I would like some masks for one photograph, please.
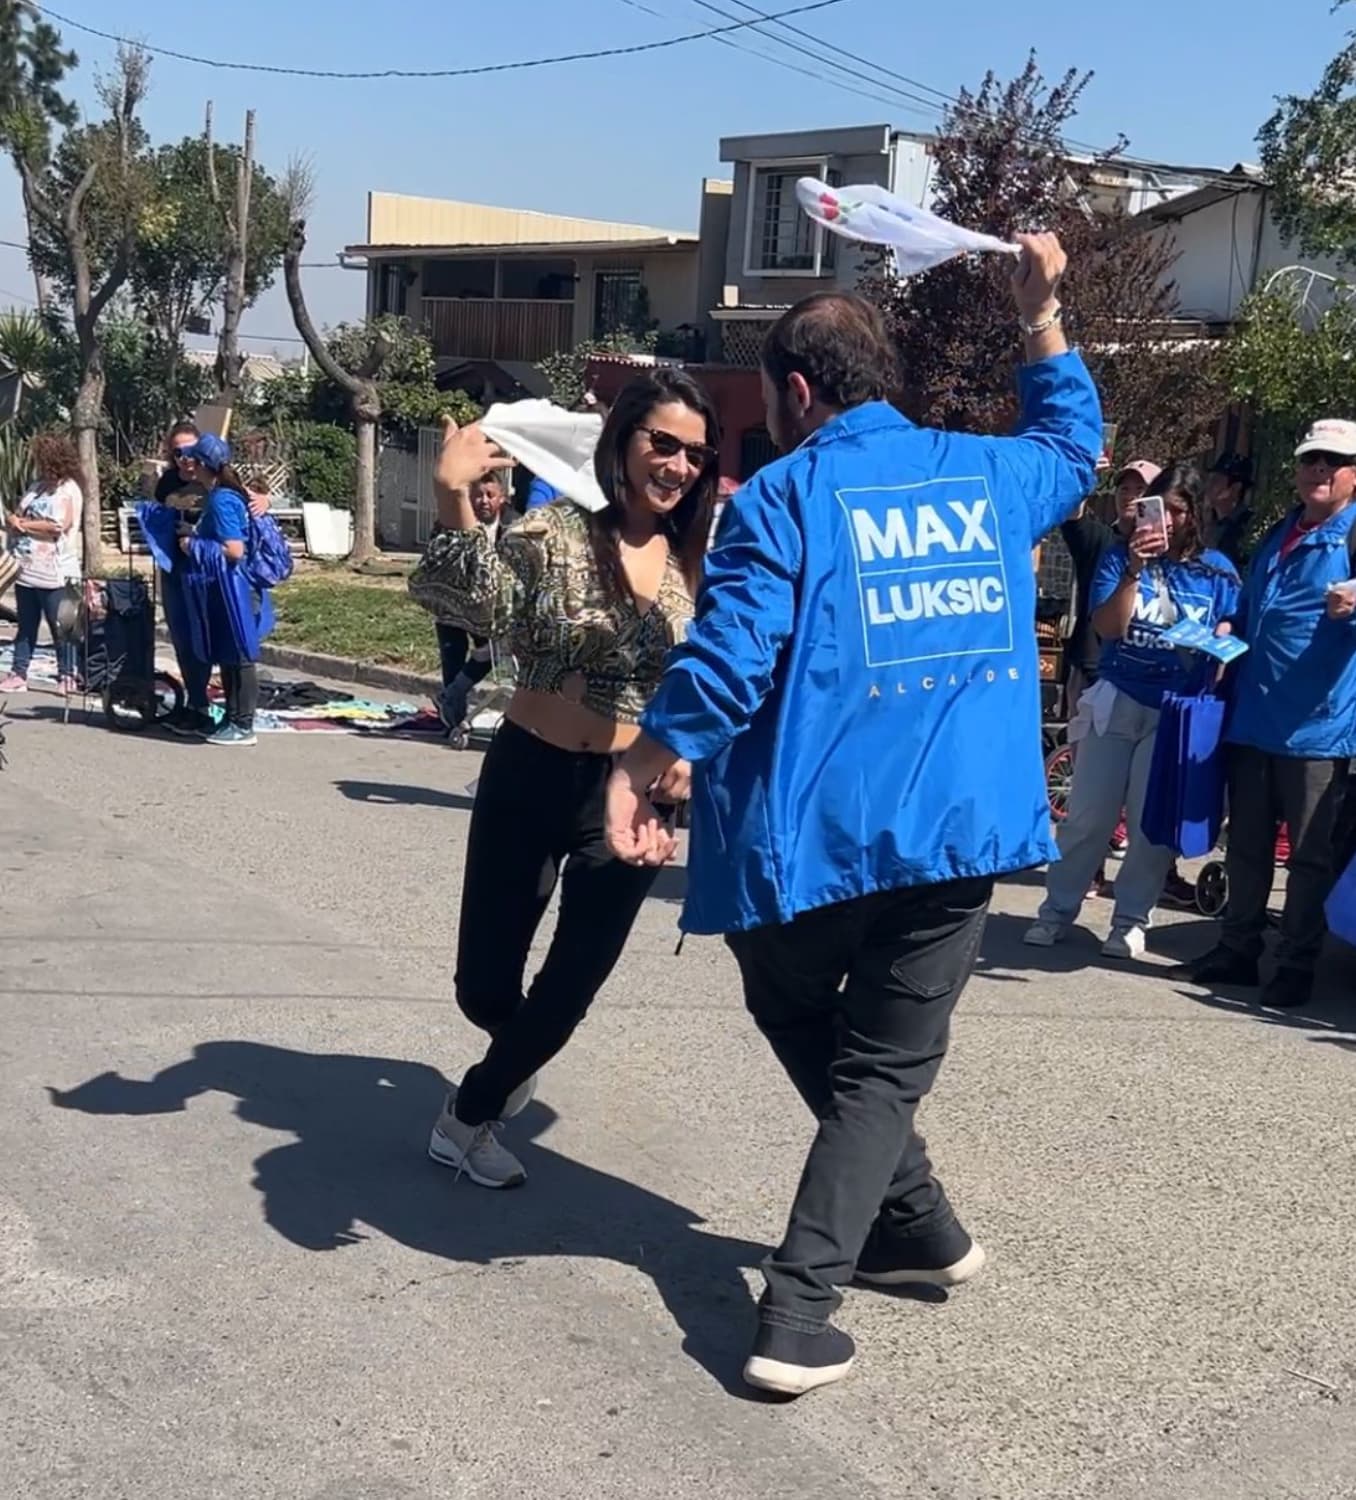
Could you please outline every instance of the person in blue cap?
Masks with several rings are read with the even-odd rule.
[[[852,1339],[830,1322],[847,1284],[963,1283],[985,1262],[934,1174],[914,1118],[945,1057],[951,1015],[975,962],[996,877],[1054,857],[1041,749],[1033,545],[1091,492],[1103,439],[1100,400],[1082,359],[1065,344],[1056,292],[1067,258],[1053,235],[1022,236],[1013,292],[1026,355],[1017,434],[1001,439],[915,427],[886,400],[899,386],[893,345],[875,308],[851,294],[823,293],[797,304],[770,329],[761,363],[770,434],[786,456],[764,468],[730,500],[708,560],[695,616],[609,785],[608,845],[620,860],[651,865],[672,856],[674,837],[652,807],[649,790],[679,756],[694,764],[692,837],[684,930],[724,934],[742,973],[747,1008],[819,1124],[781,1246],[765,1262],[766,1289],[745,1381],[790,1396],[843,1379],[855,1359]]]
[[[204,490],[201,515],[193,532],[180,538],[180,548],[187,561],[182,586],[195,600],[192,650],[200,663],[219,666],[226,701],[224,722],[206,742],[217,747],[242,747],[256,744],[254,722],[258,700],[257,666],[260,642],[272,628],[273,614],[268,592],[256,590],[245,565],[250,537],[249,506],[245,484],[231,465],[231,451],[224,439],[204,433],[180,458],[181,466]]]

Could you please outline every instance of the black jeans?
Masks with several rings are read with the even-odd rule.
[[[799,1185],[784,1240],[763,1266],[767,1284],[761,1318],[806,1332],[818,1330],[836,1309],[870,1233],[888,1245],[892,1239],[960,1238],[953,1211],[914,1125],[917,1106],[930,1090],[947,1049],[951,1015],[976,961],[994,881],[982,877],[880,893],[802,914],[790,923],[730,935],[727,941],[742,971],[747,1007],[819,1124]]]
[[[62,677],[74,677],[76,673],[77,653],[74,641],[61,641],[58,632],[58,612],[66,591],[62,588],[39,588],[16,583],[15,598],[17,625],[13,649],[12,672],[17,676],[26,680],[41,623],[45,619],[56,650],[58,675]]]
[[[459,675],[465,676],[471,685],[480,682],[491,668],[492,662],[488,656],[472,655],[473,648],[479,652],[488,643],[481,638],[471,636],[459,627],[438,621],[435,626],[440,658],[440,672],[444,688],[449,687]]]
[[[225,722],[248,731],[252,730],[258,705],[259,693],[257,663],[242,663],[234,666],[222,666],[221,671],[222,684],[225,694]]]
[[[1326,933],[1324,904],[1339,870],[1336,864],[1338,823],[1348,784],[1348,761],[1279,757],[1252,747],[1231,746],[1228,765],[1229,825],[1226,864],[1229,896],[1221,927],[1221,942],[1231,950],[1253,960],[1263,953],[1268,902],[1275,882],[1275,845],[1280,822],[1286,822],[1291,850],[1277,953],[1279,966],[1312,973]]]
[[[465,1016],[493,1038],[484,1059],[467,1071],[457,1094],[456,1115],[472,1126],[499,1118],[509,1094],[564,1047],[614,967],[657,871],[623,864],[610,857],[604,842],[604,796],[613,761],[608,755],[560,751],[507,721],[495,735],[482,767],[471,824],[461,906],[456,979],[457,1001]],[[525,997],[523,991],[527,955],[559,876],[561,891],[559,914],[548,954]]]

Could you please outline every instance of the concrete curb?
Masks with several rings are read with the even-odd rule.
[[[409,672],[397,668],[284,646],[265,643],[260,647],[260,660],[262,664],[332,681],[368,687],[425,698],[438,695],[442,685],[440,677]],[[169,644],[168,633],[160,626],[156,635],[161,642]]]

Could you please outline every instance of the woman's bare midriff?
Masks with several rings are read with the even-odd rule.
[[[569,702],[558,696],[519,689],[514,692],[505,717],[515,725],[559,749],[568,751],[606,754],[623,752],[632,745],[640,733],[638,725],[621,723],[594,712],[581,704]]]

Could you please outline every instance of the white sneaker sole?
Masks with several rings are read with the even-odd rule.
[[[814,1368],[795,1365],[759,1356],[751,1356],[745,1364],[743,1376],[746,1383],[756,1388],[787,1396],[799,1396],[815,1389],[841,1381],[851,1370],[854,1359],[839,1364]]]
[[[493,1190],[505,1189],[520,1186],[526,1181],[526,1173],[520,1169],[518,1175],[498,1181],[479,1174],[466,1159],[460,1148],[435,1127],[431,1134],[428,1150],[428,1157],[437,1164],[457,1170],[463,1176],[477,1185]]]
[[[977,1242],[962,1259],[947,1267],[924,1270],[913,1269],[870,1273],[858,1271],[853,1279],[866,1284],[883,1286],[904,1285],[923,1285],[943,1287],[959,1286],[976,1276],[986,1264],[987,1255]]]

